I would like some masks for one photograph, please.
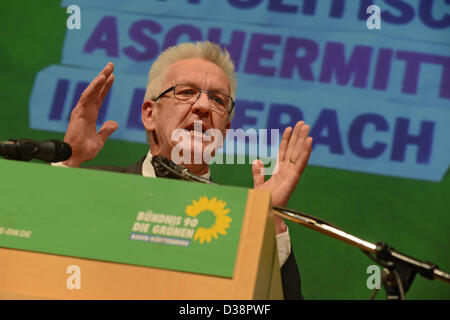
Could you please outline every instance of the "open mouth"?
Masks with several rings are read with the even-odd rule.
[[[184,128],[184,130],[191,133],[192,134],[204,135],[206,131],[206,135],[208,135],[207,129],[202,125],[200,124],[193,125],[195,124],[193,123],[188,126]]]

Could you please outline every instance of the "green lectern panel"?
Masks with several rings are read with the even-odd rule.
[[[0,246],[11,248],[114,262],[222,276],[232,277],[248,190],[240,187],[216,186],[159,178],[146,178],[141,176],[90,170],[54,167],[42,164],[11,161],[0,159],[1,180],[0,187]]]

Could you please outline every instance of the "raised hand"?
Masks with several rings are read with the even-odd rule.
[[[78,167],[84,162],[93,159],[103,147],[107,139],[118,127],[118,123],[114,121],[106,121],[97,133],[96,122],[101,105],[112,85],[114,80],[114,76],[113,72],[114,66],[110,61],[104,68],[83,92],[77,104],[72,112],[64,139],[64,141],[70,144],[72,148],[72,155],[70,159],[64,162],[65,165],[72,167]]]
[[[286,128],[283,134],[279,150],[276,167],[273,175],[266,182],[262,173],[264,169],[263,163],[259,160],[254,162],[252,166],[252,171],[254,182],[254,188],[257,189],[267,190],[271,192],[272,200],[272,205],[285,207],[290,197],[294,191],[305,168],[306,168],[312,149],[312,138],[308,136],[310,127],[300,120],[295,126],[293,131],[291,127]],[[275,220],[277,234],[282,232],[284,221],[276,215]]]

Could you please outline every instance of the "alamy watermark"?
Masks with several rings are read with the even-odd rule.
[[[66,280],[66,288],[70,290],[75,290],[73,289],[80,290],[81,288],[81,270],[79,266],[77,265],[71,265],[67,267],[66,272],[69,275]]]
[[[367,8],[366,13],[371,14],[366,21],[366,25],[369,30],[377,29],[377,30],[381,29],[381,9],[379,6],[375,5],[371,5]]]
[[[246,140],[248,140],[248,155],[250,164],[257,159],[261,160],[265,167],[260,174],[271,175],[276,173],[278,169],[275,154],[277,154],[280,135],[278,129],[270,129],[270,139],[268,129],[259,129],[258,132],[254,129],[228,129],[226,132],[226,148],[223,153],[226,154],[225,159],[225,164],[245,164],[246,156]],[[178,129],[174,130],[171,135],[171,140],[176,143],[171,152],[171,160],[177,164],[200,164],[204,163],[213,164],[224,164],[223,156],[217,156],[217,151],[223,147],[224,136],[220,130],[212,128],[203,131],[202,125],[202,121],[194,121],[194,130]],[[208,143],[204,147],[204,142]],[[236,146],[234,142],[238,142]]]
[[[368,275],[369,273],[370,275],[367,280],[366,283],[367,288],[371,290],[376,289],[380,289],[381,287],[381,270],[379,266],[377,265],[369,265],[366,271]]]
[[[81,29],[81,10],[79,6],[75,5],[70,5],[69,7],[68,5],[66,12],[71,15],[67,18],[66,23],[67,29],[71,30],[76,29]]]

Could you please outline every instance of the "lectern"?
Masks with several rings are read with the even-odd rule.
[[[83,169],[53,167],[45,164],[19,162],[0,159],[2,178],[0,186],[0,299],[220,299],[283,299],[281,279],[269,193],[239,187],[207,185],[161,178],[146,178],[141,176]]]

